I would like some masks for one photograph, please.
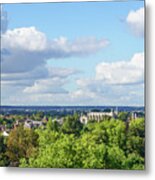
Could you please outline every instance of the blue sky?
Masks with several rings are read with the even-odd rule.
[[[5,4],[2,8],[2,28],[8,26],[2,32],[2,51],[7,50],[11,54],[9,57],[2,53],[2,104],[13,105],[101,105],[144,105],[144,34],[144,1],[128,1],[126,2],[91,2],[69,3],[11,4]]]

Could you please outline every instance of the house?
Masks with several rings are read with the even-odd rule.
[[[24,123],[24,127],[27,128],[31,129],[33,126],[33,122],[32,124],[33,121],[28,119],[28,121],[27,119]]]
[[[42,121],[32,121],[33,127],[40,127],[44,124],[43,123]]]
[[[16,120],[16,122],[14,124],[14,128],[18,127],[19,125],[24,124],[26,120],[24,119],[19,119],[21,120]]]
[[[43,122],[41,121],[36,121],[29,119],[27,119],[24,124],[25,129],[26,128],[30,128],[30,129],[34,127],[35,128],[39,127],[43,125]]]

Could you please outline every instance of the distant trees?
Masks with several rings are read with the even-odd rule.
[[[35,114],[33,114],[32,119],[39,121],[42,120],[43,116],[44,118],[44,112],[40,111],[39,111]]]
[[[109,108],[107,108],[102,111],[104,112],[111,112],[111,109]]]

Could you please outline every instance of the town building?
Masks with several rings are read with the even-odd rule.
[[[30,129],[34,127],[35,128],[39,127],[43,125],[43,122],[41,121],[36,121],[29,119],[27,119],[24,123],[24,127],[26,128],[30,128]]]
[[[106,117],[116,118],[118,114],[118,112],[117,108],[115,112],[113,109],[109,112],[90,112],[86,114],[88,115],[81,115],[80,120],[81,123],[85,124],[89,123],[87,122],[90,121],[94,120],[98,122],[99,122],[104,119],[104,117],[108,116]]]

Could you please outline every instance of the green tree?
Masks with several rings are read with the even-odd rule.
[[[23,157],[20,160],[20,167],[42,167],[65,168],[90,168],[113,169],[144,169],[144,142],[145,138],[144,127],[144,119],[140,119],[132,120],[129,124],[128,130],[126,130],[126,124],[124,121],[115,119],[105,120],[101,122],[92,122],[82,126],[79,123],[78,117],[74,115],[75,116],[69,116],[65,119],[63,124],[61,128],[56,129],[51,119],[47,124],[46,129],[36,129],[35,132],[39,135],[38,142],[38,148],[36,154],[27,158]]]
[[[75,149],[76,153],[74,158],[75,164],[74,168],[105,168],[105,160],[106,146],[104,143],[98,144],[96,142],[96,137],[93,135],[89,133],[84,133],[80,138],[79,137],[75,143]]]
[[[72,116],[67,116],[64,120],[63,124],[61,128],[61,130],[63,133],[70,134],[74,134],[79,135],[81,130],[82,130],[83,125],[81,123],[79,120],[78,116],[76,114]]]
[[[146,167],[144,167],[145,163],[144,158],[139,155],[140,154],[134,153],[130,153],[132,154],[128,154],[126,159],[125,164],[126,169],[135,170],[142,170]]]
[[[34,131],[35,130],[28,129],[24,129],[23,126],[19,126],[18,128],[12,130],[9,135],[7,142],[7,155],[9,158],[12,166],[18,166],[20,158],[29,158],[29,157],[34,155],[36,148],[38,144],[37,142],[38,136]]]
[[[119,119],[123,121],[127,121],[129,114],[128,112],[119,112],[118,116],[118,120]]]
[[[123,149],[119,148],[121,147],[115,146],[109,146],[111,147],[107,147],[107,151],[105,159],[106,163],[106,169],[126,169],[125,163],[124,163],[126,159],[125,153],[124,153]]]
[[[144,118],[138,118],[140,119],[132,120],[129,124],[129,129],[128,129],[126,145],[127,150],[127,154],[132,153],[136,153],[143,157],[144,159],[145,153],[145,125]]]
[[[9,160],[7,156],[6,155],[7,146],[6,145],[6,137],[5,137],[1,135],[0,136],[0,167],[3,166],[8,166],[9,164]]]
[[[57,121],[53,120],[51,119],[53,118],[49,118],[48,122],[47,122],[46,126],[49,131],[51,130],[52,131],[59,131],[60,127],[59,123]]]
[[[52,138],[48,139],[48,145],[45,137],[42,137],[41,139],[41,143],[39,148],[37,157],[35,158],[29,158],[29,160],[27,162],[25,158],[21,159],[21,163],[20,166],[23,167],[43,167],[62,168],[69,168],[74,166],[74,161],[73,159],[75,154],[75,150],[73,149],[75,140],[74,135],[62,134],[57,135],[59,134],[57,132],[51,131],[52,132],[48,135]],[[44,136],[46,131],[40,136]],[[45,142],[42,141],[45,140]]]

